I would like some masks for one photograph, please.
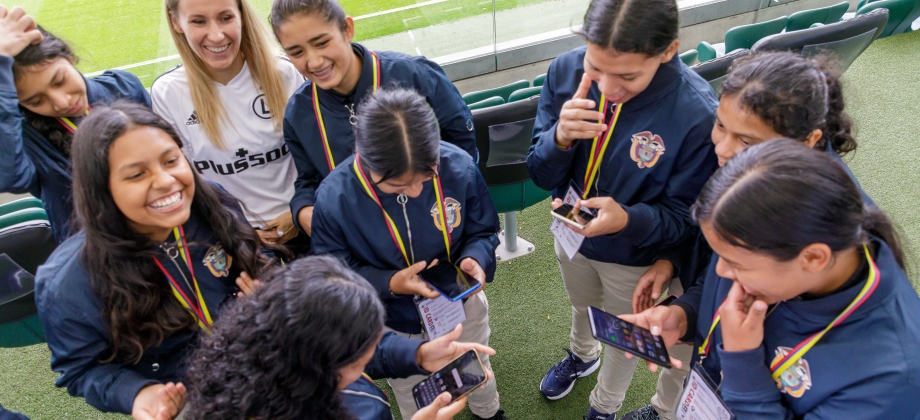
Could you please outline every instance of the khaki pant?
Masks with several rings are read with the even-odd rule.
[[[463,330],[458,341],[463,342],[473,342],[488,345],[489,339],[491,333],[488,321],[488,301],[484,291],[471,295],[464,304],[466,319],[462,324]],[[484,419],[494,416],[499,409],[500,404],[495,378],[486,382],[484,386],[471,393],[468,398],[468,404],[472,413]],[[417,375],[406,378],[398,379],[388,379],[403,418],[407,420],[418,411],[412,392],[412,388],[427,376]],[[396,333],[405,337],[420,339],[427,339],[427,334],[408,334],[397,332]],[[487,369],[492,370],[488,355],[480,354],[483,363]]]
[[[590,260],[579,253],[570,261],[557,241],[555,247],[563,280],[572,308],[572,322],[570,345],[576,356],[585,361],[598,358],[601,353],[601,343],[592,336],[587,313],[587,306],[593,306],[615,315],[632,313],[631,299],[639,278],[650,267],[633,267]],[[597,382],[589,398],[590,405],[600,412],[613,413],[620,409],[635,370],[638,358],[627,359],[624,352],[607,346]],[[682,361],[684,368],[661,369],[656,393],[651,400],[652,405],[662,418],[670,420],[674,417],[674,409],[683,387],[683,382],[689,371],[689,363],[692,353],[692,346],[678,345],[669,350],[669,355]],[[669,294],[681,295],[684,291],[678,279],[673,279],[669,286]]]

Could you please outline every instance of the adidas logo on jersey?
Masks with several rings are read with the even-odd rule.
[[[186,123],[187,126],[195,125],[199,125],[199,120],[197,116],[197,112],[193,112],[189,118]]]

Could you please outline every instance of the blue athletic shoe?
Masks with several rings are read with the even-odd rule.
[[[588,414],[584,418],[584,420],[616,420],[617,416],[616,413],[609,414],[601,413],[592,407],[589,407]]]
[[[601,363],[599,358],[585,362],[580,359],[570,350],[566,348],[568,355],[560,362],[554,365],[546,374],[540,384],[540,391],[544,396],[550,400],[557,400],[562,398],[568,394],[573,388],[576,379],[585,377],[596,371]]]

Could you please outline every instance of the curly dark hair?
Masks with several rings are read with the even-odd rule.
[[[844,111],[845,106],[838,67],[833,57],[824,55],[813,58],[806,58],[798,54],[786,51],[755,53],[735,60],[721,88],[721,95],[738,98],[741,106],[760,118],[782,136],[801,141],[816,129],[822,130],[822,137],[814,147],[822,150],[829,142],[834,151],[841,156],[856,149],[858,144],[852,134],[852,120]]]
[[[130,130],[140,127],[150,127],[165,131],[181,148],[182,142],[168,123],[144,106],[123,99],[107,107],[99,106],[87,117],[75,135],[73,146],[73,192],[76,216],[76,228],[84,230],[85,238],[80,257],[90,275],[94,294],[102,300],[111,338],[111,354],[103,362],[137,363],[145,350],[177,332],[196,326],[195,318],[176,300],[167,281],[154,263],[154,257],[164,255],[157,242],[131,228],[128,220],[114,202],[109,185],[109,152],[112,144]],[[256,233],[243,217],[229,209],[240,204],[235,198],[202,179],[193,171],[195,190],[190,211],[209,224],[222,245],[233,258],[233,265],[255,278],[260,278],[262,272],[274,262],[261,252],[262,245]],[[280,255],[290,255],[280,247],[265,246]]]
[[[353,418],[341,404],[338,393],[339,369],[357,360],[374,346],[384,327],[385,312],[374,288],[364,279],[331,256],[311,256],[293,262],[270,273],[266,279],[268,283],[253,295],[236,301],[227,308],[213,327],[213,334],[201,339],[200,346],[191,356],[187,373],[189,419],[269,419],[273,420],[304,419],[349,419]]]

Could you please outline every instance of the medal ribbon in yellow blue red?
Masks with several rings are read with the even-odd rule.
[[[66,117],[57,117],[56,120],[66,129],[72,134],[75,134],[77,127],[73,121]],[[85,111],[85,115],[89,115],[91,110],[91,106],[87,105],[87,109]]]
[[[610,142],[611,137],[618,120],[622,106],[621,104],[615,104],[615,109],[611,118],[610,118],[607,131],[601,136],[595,137],[592,144],[583,184],[583,199],[587,199],[589,195],[590,190],[597,178],[601,161]],[[603,113],[606,119],[606,110],[609,109],[609,102],[603,93],[599,101],[600,105],[599,112]],[[599,123],[604,123],[602,119]]]
[[[210,333],[210,327],[213,321],[200,290],[193,268],[188,247],[183,228],[180,226],[172,230],[176,239],[176,245],[183,260],[187,264],[192,281],[193,293],[195,293],[195,301],[189,298],[180,286],[160,262],[158,259],[154,258],[154,261],[166,277],[170,284],[174,295],[181,304],[195,316],[199,326],[203,330]]]
[[[401,252],[408,267],[412,265],[415,261],[411,261],[405,247],[398,229],[393,220],[387,213],[372,186],[372,183],[363,170],[360,164],[359,154],[356,154],[353,166],[355,172],[367,195],[373,199],[378,205],[382,212],[392,239]],[[446,209],[443,199],[443,193],[437,173],[436,173],[433,180],[434,187],[442,225],[442,231],[449,262],[451,258],[450,251],[452,240],[449,233],[450,226],[447,224]]]
[[[318,126],[329,170],[331,172],[336,166],[328,138],[324,121],[322,115],[319,100],[317,84],[312,82],[313,105],[315,116]],[[372,81],[373,93],[376,93],[380,86],[380,64],[379,57],[372,51],[368,50],[372,58],[371,64],[372,66]]]
[[[880,281],[880,273],[866,245],[863,245],[864,250],[869,266],[869,273],[867,281],[861,290],[845,310],[841,313],[825,328],[809,337],[797,345],[788,354],[772,363],[770,368],[773,379],[777,379],[791,366],[799,360],[829,331],[834,327],[839,325],[869,298],[877,287]],[[698,350],[699,354],[703,356],[708,355],[711,336],[720,319],[720,310],[717,310],[706,338]]]

